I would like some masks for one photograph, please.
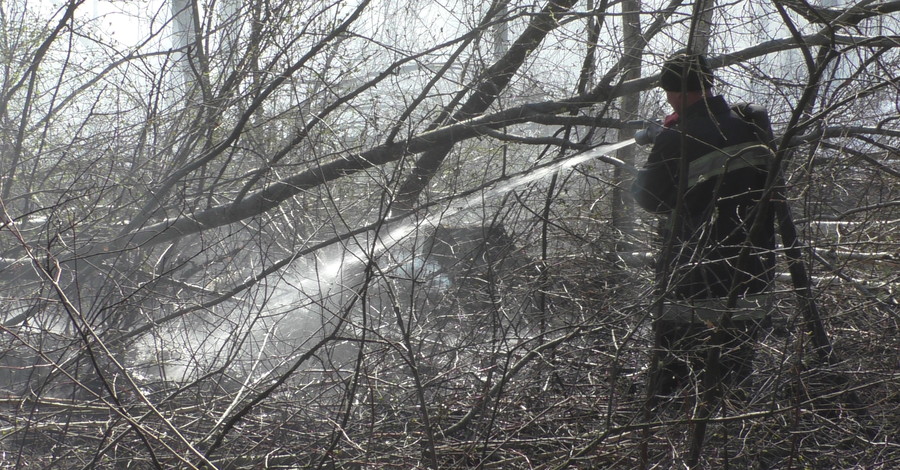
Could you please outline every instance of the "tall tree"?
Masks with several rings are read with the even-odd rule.
[[[641,36],[641,0],[628,0],[622,3],[622,26],[623,66],[622,81],[634,80],[640,77],[644,42]],[[622,237],[625,243],[621,246],[621,251],[629,251],[634,235],[635,206],[628,190],[628,183],[633,175],[624,168],[616,166],[614,177],[615,185],[611,198],[612,205],[611,214],[613,226],[622,233]],[[624,121],[632,121],[641,120],[640,93],[631,93],[620,98],[620,118]],[[635,166],[635,148],[630,146],[619,150],[617,155],[626,165]],[[619,132],[619,140],[634,138],[634,129],[622,128]]]

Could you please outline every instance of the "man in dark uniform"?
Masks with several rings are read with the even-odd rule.
[[[761,137],[772,129],[758,129],[734,110],[723,97],[712,94],[713,76],[704,58],[699,55],[677,54],[666,61],[661,72],[660,83],[674,111],[655,140],[646,164],[639,172],[632,189],[635,200],[643,209],[661,216],[662,252],[657,264],[658,288],[664,300],[653,316],[656,339],[651,387],[661,394],[671,393],[695,372],[707,369],[705,348],[712,345],[721,348],[714,380],[717,384],[737,385],[751,373],[755,333],[761,320],[766,318],[771,301],[766,293],[773,279],[774,253],[774,222],[771,211],[760,210],[759,202],[765,189],[772,154]]]

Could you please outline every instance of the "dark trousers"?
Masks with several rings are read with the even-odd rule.
[[[723,326],[715,326],[703,323],[692,323],[657,320],[653,325],[655,337],[654,363],[651,368],[651,395],[670,395],[693,381],[690,378],[695,377],[707,387],[720,385],[726,394],[740,390],[753,372],[753,360],[755,353],[755,342],[760,323],[751,320],[733,321]]]

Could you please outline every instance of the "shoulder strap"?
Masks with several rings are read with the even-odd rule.
[[[687,184],[689,188],[708,180],[735,170],[751,167],[766,169],[774,156],[773,151],[774,137],[767,111],[764,107],[749,103],[739,103],[732,106],[731,110],[744,120],[750,124],[757,137],[757,141],[739,144],[716,150],[701,156],[690,163],[688,170],[688,179]]]
[[[765,107],[750,103],[737,103],[730,108],[740,117],[751,125],[759,141],[772,148],[774,147],[774,135],[768,113]]]

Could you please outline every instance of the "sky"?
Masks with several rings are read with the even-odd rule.
[[[133,46],[150,33],[154,16],[156,20],[155,28],[160,28],[170,13],[166,0],[86,0],[76,10],[76,20],[80,22],[90,22],[96,25],[101,38],[109,42],[115,42],[123,46]],[[50,24],[56,24],[68,0],[25,0],[25,6],[41,15]]]

